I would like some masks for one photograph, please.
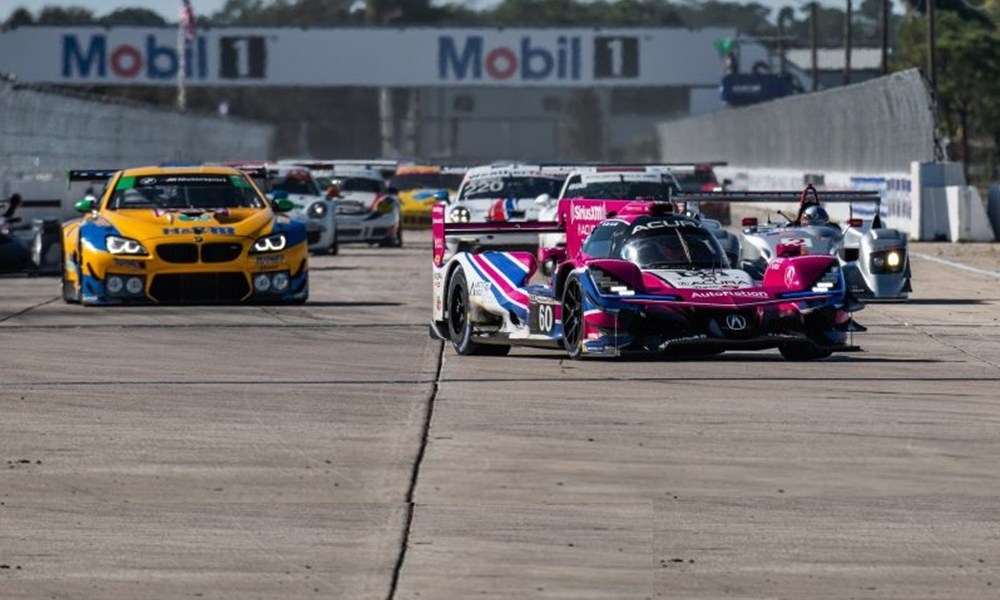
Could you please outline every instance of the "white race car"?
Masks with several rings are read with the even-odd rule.
[[[400,203],[397,190],[387,187],[381,172],[375,169],[351,166],[339,167],[327,170],[314,171],[318,179],[327,183],[327,196],[336,201],[338,238],[341,243],[377,243],[382,246],[401,247],[403,242]]]
[[[448,223],[472,223],[534,221],[539,221],[539,212],[544,200],[557,195],[570,168],[565,166],[546,166],[535,164],[504,163],[471,168],[466,174],[454,199],[448,201],[445,216]],[[539,235],[526,233],[521,236],[505,236],[505,245],[537,247]],[[456,242],[471,246],[490,246],[491,236],[449,238],[450,245]]]
[[[322,192],[308,169],[295,165],[267,163],[232,165],[245,171],[253,178],[258,187],[272,199],[286,198],[294,204],[295,208],[287,214],[293,219],[306,224],[309,251],[314,253],[337,254],[339,247],[337,228],[336,203]]]

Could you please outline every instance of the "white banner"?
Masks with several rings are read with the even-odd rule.
[[[203,29],[187,49],[187,86],[389,86],[412,87],[445,86],[541,86],[564,87],[624,86],[717,86],[723,66],[712,44],[717,39],[735,36],[733,29],[694,30],[659,28],[585,29],[389,29],[367,28],[312,29],[284,28]],[[15,75],[21,82],[69,85],[175,85],[178,63],[175,28],[28,27],[0,32],[0,70]]]

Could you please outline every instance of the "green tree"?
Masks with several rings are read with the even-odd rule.
[[[159,14],[153,11],[143,8],[120,8],[97,20],[101,25],[110,26],[162,26],[167,24],[166,20]]]
[[[30,25],[34,23],[34,18],[31,12],[27,9],[23,7],[19,7],[12,12],[7,20],[3,23],[3,27],[6,29],[14,28],[26,25]]]
[[[989,136],[996,147],[1000,147],[1000,80],[1000,37],[995,28],[985,26],[978,19],[968,20],[956,12],[942,10],[937,16],[937,96],[938,118],[946,134],[959,142],[959,155],[968,173],[969,166],[973,161],[971,141],[978,136]],[[927,63],[926,34],[926,18],[913,17],[907,20],[900,32],[900,48],[894,63],[895,68],[924,67]]]
[[[46,6],[40,12],[36,20],[36,24],[41,25],[88,25],[96,23],[93,12],[85,8],[72,6],[68,7]]]

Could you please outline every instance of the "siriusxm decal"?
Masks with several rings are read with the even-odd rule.
[[[537,44],[528,36],[522,36],[516,49],[508,46],[499,46],[487,49],[483,35],[469,35],[462,37],[460,43],[456,37],[443,35],[438,37],[438,76],[440,80],[481,80],[485,78],[489,80],[562,81],[581,79],[581,38],[577,36],[559,36],[554,46],[545,47]]]
[[[129,79],[138,78],[160,80],[176,78],[179,66],[178,53],[172,44],[159,44],[156,35],[145,35],[145,42],[141,48],[130,44],[121,44],[109,48],[107,34],[92,34],[86,37],[73,34],[62,35],[62,77],[68,79],[91,79],[112,77]],[[187,78],[204,79],[208,76],[206,39],[199,37],[185,52]]]

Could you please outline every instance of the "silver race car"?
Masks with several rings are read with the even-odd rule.
[[[769,203],[798,202],[798,209],[793,218],[777,210],[784,222],[775,223],[770,220],[761,225],[755,217],[743,218],[741,236],[741,266],[755,278],[761,279],[770,262],[781,254],[788,254],[790,246],[797,246],[800,254],[826,254],[839,256],[850,294],[859,300],[905,300],[911,291],[911,275],[906,234],[898,230],[884,227],[881,218],[881,197],[879,192],[822,192],[822,203],[819,192],[809,184],[801,194],[782,192],[729,192],[710,194],[679,194],[677,199],[696,204],[701,201],[728,201],[734,203]],[[841,216],[839,224],[832,221],[824,203]]]

